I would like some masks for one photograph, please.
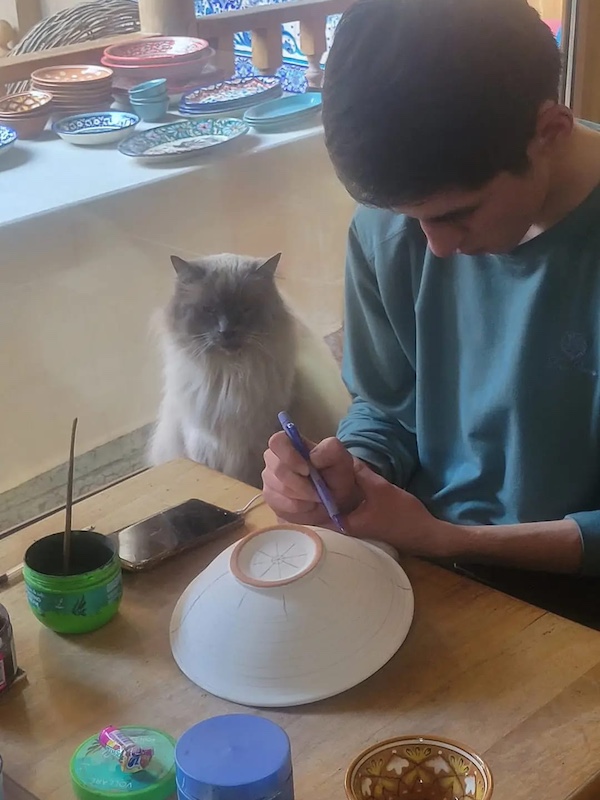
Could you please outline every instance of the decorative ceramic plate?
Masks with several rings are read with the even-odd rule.
[[[250,534],[224,551],[188,586],[176,605],[169,628],[172,653],[181,670],[202,689],[224,699],[241,704],[262,707],[281,707],[305,704],[336,695],[369,678],[391,658],[406,638],[413,618],[414,602],[411,584],[401,567],[386,553],[359,540],[323,529],[284,524]]]
[[[304,94],[280,98],[252,107],[245,113],[244,118],[249,124],[259,123],[264,124],[279,124],[297,117],[317,113],[322,108],[322,100],[320,92],[309,92]]]
[[[105,49],[104,56],[116,63],[123,62],[131,64],[133,62],[139,65],[143,63],[159,64],[168,63],[174,60],[183,61],[196,56],[208,47],[208,42],[199,38],[185,37],[158,37],[127,44],[111,46]]]
[[[132,136],[119,145],[120,152],[127,156],[157,161],[161,160],[170,161],[189,157],[203,150],[224,144],[248,132],[248,126],[239,119],[201,120],[189,120],[160,126]]]
[[[223,111],[234,106],[255,104],[257,100],[281,91],[280,81],[274,77],[255,77],[236,78],[206,87],[197,89],[185,95],[182,99],[181,105],[189,111],[195,111],[199,113]]]
[[[111,111],[103,113],[96,113],[80,114],[64,118],[53,125],[52,130],[65,141],[79,145],[100,145],[109,144],[121,140],[127,136],[139,122],[140,118],[135,114],[123,112]]]
[[[50,93],[31,90],[27,92],[17,94],[9,95],[0,99],[0,114],[4,116],[11,115],[20,115],[38,111],[52,101],[52,96]]]
[[[491,800],[493,793],[493,779],[490,769],[481,757],[465,746],[451,740],[434,737],[412,736],[402,736],[381,742],[366,749],[352,762],[346,774],[345,783],[347,800],[375,800],[380,797],[389,800],[405,800],[417,797],[422,800]]]
[[[0,156],[4,155],[10,148],[14,144],[18,137],[15,131],[8,127],[0,125]]]
[[[112,70],[106,67],[93,65],[67,65],[61,66],[44,68],[34,71],[31,76],[33,81],[50,85],[54,84],[75,83],[90,83],[98,81],[106,81],[111,79],[113,74]]]

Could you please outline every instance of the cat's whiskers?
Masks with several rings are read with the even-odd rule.
[[[273,359],[273,354],[265,345],[264,341],[256,334],[247,334],[247,341],[252,345],[262,352],[271,359]]]

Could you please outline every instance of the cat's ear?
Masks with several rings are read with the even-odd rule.
[[[175,255],[171,255],[171,262],[179,279],[183,282],[200,277],[204,274],[204,270],[198,266],[194,265]]]
[[[259,266],[256,270],[256,274],[267,276],[274,277],[282,255],[280,252]]]

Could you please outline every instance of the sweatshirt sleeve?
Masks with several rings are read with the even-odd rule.
[[[600,510],[586,511],[568,514],[566,518],[572,520],[578,525],[582,541],[583,551],[583,556],[581,572],[585,575],[596,576],[600,576]]]
[[[342,374],[345,383],[352,397],[352,404],[338,431],[338,437],[354,456],[371,464],[386,478],[397,485],[406,487],[418,463],[415,429],[415,371],[389,318],[382,299],[375,268],[365,253],[354,222],[350,230],[347,255],[345,295],[345,338]],[[411,291],[406,298],[396,298],[402,312],[402,305],[407,314],[414,319]]]

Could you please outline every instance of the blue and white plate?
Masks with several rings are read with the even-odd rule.
[[[208,149],[224,144],[248,132],[249,128],[241,119],[228,119],[202,120],[190,119],[161,126],[133,135],[119,145],[119,150],[123,155],[154,162],[163,161],[170,162],[190,157]]]
[[[266,128],[275,127],[281,129],[288,124],[294,124],[310,116],[319,112],[322,106],[322,100],[320,92],[311,92],[304,94],[284,97],[254,106],[246,111],[244,115],[244,121],[258,129],[262,126]]]
[[[6,126],[0,125],[0,156],[4,155],[10,148],[14,144],[18,137],[16,132],[12,129]]]
[[[279,96],[282,90],[280,82],[276,77],[262,76],[253,76],[241,78],[234,78],[208,87],[196,89],[183,95],[180,106],[180,112],[188,114],[216,114],[240,108],[246,108],[256,104],[257,102]]]
[[[64,140],[75,145],[102,145],[114,143],[123,139],[133,130],[140,120],[136,114],[119,111],[106,111],[108,112],[85,113],[66,117],[54,123],[52,127],[53,131]]]

